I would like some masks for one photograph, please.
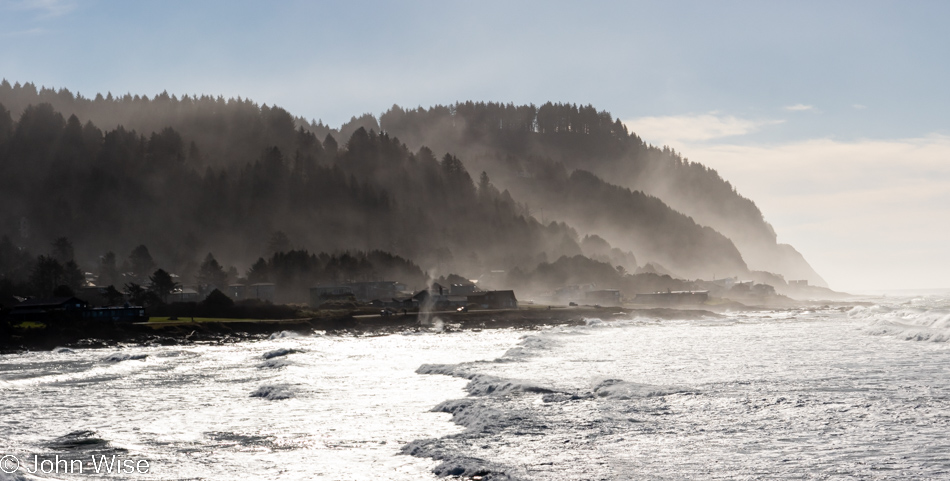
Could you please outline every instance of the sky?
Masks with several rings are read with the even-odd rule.
[[[589,104],[612,113],[648,143],[671,146],[686,157],[712,167],[758,205],[783,242],[793,244],[834,289],[856,292],[881,289],[950,287],[950,39],[950,2],[813,1],[435,2],[198,1],[0,0],[0,77],[84,94],[207,94],[247,98],[336,126],[363,113],[379,114],[395,104],[410,108],[468,100],[542,104],[547,101]]]

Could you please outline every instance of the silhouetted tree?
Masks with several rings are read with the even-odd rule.
[[[55,258],[40,255],[37,259],[30,281],[37,295],[42,297],[51,296],[56,287],[64,283],[64,268]]]
[[[267,255],[271,255],[277,252],[286,252],[291,250],[292,248],[291,242],[288,236],[282,231],[276,231],[271,237],[268,243],[267,251]]]
[[[227,275],[223,268],[214,257],[212,253],[208,253],[204,260],[199,267],[197,278],[198,283],[203,289],[212,288],[227,288]]]
[[[75,292],[78,292],[81,288],[85,286],[85,276],[83,272],[79,267],[74,260],[68,260],[63,267],[63,283]]]
[[[118,291],[113,285],[109,285],[106,289],[105,295],[107,302],[109,306],[115,306],[119,305],[123,302],[125,298],[124,294]]]
[[[262,283],[270,282],[270,277],[267,263],[263,258],[259,258],[250,268],[247,273],[247,281],[249,284]]]
[[[163,303],[167,302],[168,295],[181,285],[175,281],[169,273],[162,269],[158,269],[149,278],[150,282],[148,290],[155,294]]]
[[[137,280],[145,279],[148,275],[156,266],[148,249],[145,245],[138,245],[131,253],[129,259],[130,266],[133,274]]]
[[[75,259],[74,248],[72,242],[66,237],[59,237],[52,244],[53,248],[52,257],[62,264],[64,264]]]
[[[143,286],[133,282],[125,285],[125,293],[132,305],[139,306],[144,306],[146,303],[146,299],[148,292]]]

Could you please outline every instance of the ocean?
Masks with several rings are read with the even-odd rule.
[[[128,347],[113,349],[63,349],[0,356],[0,472],[0,479],[89,479],[112,467],[111,479],[224,479],[419,480],[453,476],[469,479],[582,480],[678,479],[950,479],[950,298],[928,296],[876,298],[867,306],[740,312],[676,321],[642,318],[525,330],[439,331],[378,336],[276,335],[268,340],[205,345]]]

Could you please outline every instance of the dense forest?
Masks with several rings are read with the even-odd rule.
[[[773,247],[776,237],[757,209],[709,169],[646,145],[606,113],[567,105],[521,106],[470,103],[408,111],[395,107],[379,118],[366,114],[337,129],[295,117],[281,108],[221,97],[101,95],[91,99],[70,92],[4,82],[0,83],[0,233],[0,280],[21,285],[34,275],[39,258],[55,258],[56,243],[68,242],[73,253],[57,262],[75,271],[98,272],[104,259],[147,246],[156,266],[179,275],[182,282],[195,283],[210,252],[233,280],[248,279],[284,256],[310,252],[294,262],[311,273],[278,281],[298,285],[399,276],[416,288],[426,279],[455,272],[474,279],[492,271],[519,272],[506,283],[522,282],[542,265],[579,255],[622,274],[651,261],[682,277],[747,276],[746,253],[727,234],[744,228]],[[676,202],[715,204],[718,214],[697,215],[703,208],[675,209],[662,196],[631,181],[664,177],[666,188],[691,193]],[[384,265],[383,256],[408,263],[404,270],[358,268],[359,262],[324,276],[329,259],[362,252],[367,264]]]
[[[470,160],[473,168],[488,171],[499,185],[508,188],[513,195],[525,202],[538,203],[534,196],[519,187],[531,187],[532,165],[544,162],[559,165],[568,170],[585,170],[614,184],[661,199],[668,206],[721,233],[733,241],[750,268],[780,273],[791,279],[806,279],[817,286],[826,284],[792,246],[776,243],[776,234],[753,202],[739,194],[734,187],[714,170],[696,162],[691,162],[667,147],[660,148],[647,144],[606,111],[598,111],[592,106],[547,103],[541,106],[467,102],[429,108],[405,109],[395,106],[380,116],[378,128],[400,138],[410,146],[427,144],[434,149],[450,149]],[[368,128],[376,126],[372,117],[364,116],[354,121]],[[578,219],[569,216],[562,219],[574,225]]]

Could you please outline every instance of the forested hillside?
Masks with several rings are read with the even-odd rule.
[[[395,106],[380,116],[380,128],[410,145],[428,145],[435,149],[450,148],[474,162],[483,158],[487,165],[473,163],[474,168],[487,169],[498,184],[512,189],[512,194],[530,203],[532,196],[520,197],[521,191],[510,186],[518,178],[531,177],[527,165],[543,160],[562,165],[569,170],[579,169],[588,171],[614,184],[655,196],[674,209],[722,233],[736,244],[750,268],[775,272],[792,279],[805,279],[822,286],[824,282],[792,246],[776,244],[776,234],[753,202],[742,196],[715,171],[699,163],[689,161],[669,148],[658,148],[645,143],[610,114],[587,106],[548,103],[541,106],[466,102],[453,105],[408,110]],[[361,123],[370,121],[364,117],[356,120]]]
[[[260,106],[248,100],[201,97],[95,95],[93,100],[64,91],[2,82],[0,87],[0,237],[44,255],[56,239],[68,238],[75,247],[75,260],[83,270],[93,270],[107,252],[125,253],[146,244],[159,265],[189,278],[209,252],[242,275],[259,259],[294,249],[316,252],[385,252],[418,265],[432,277],[457,272],[473,278],[495,270],[526,272],[565,256],[585,255],[623,273],[649,262],[661,264],[680,276],[692,278],[748,274],[744,252],[727,235],[742,228],[775,247],[774,234],[752,202],[739,196],[713,171],[647,145],[604,112],[550,104],[538,108],[471,103],[406,111],[395,107],[377,119],[367,114],[337,129],[298,118],[278,107]],[[652,190],[636,183],[658,184],[665,175],[666,190],[687,192],[675,201],[688,207],[692,202],[717,205],[674,210],[655,184]],[[280,250],[273,249],[274,237],[286,240]]]

